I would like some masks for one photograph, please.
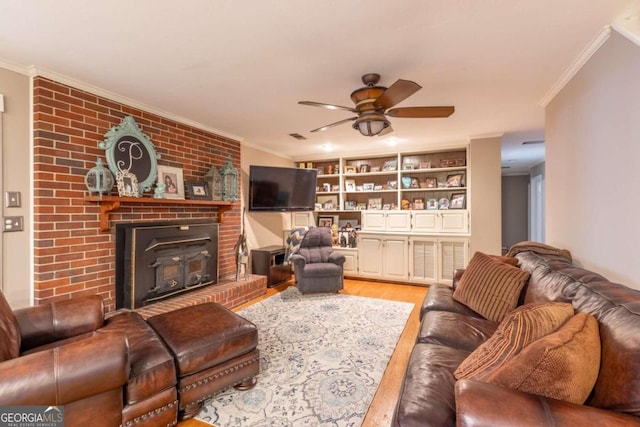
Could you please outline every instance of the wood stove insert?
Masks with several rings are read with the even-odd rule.
[[[134,309],[195,289],[218,283],[218,223],[190,221],[186,222],[141,223],[116,224],[116,308],[127,308]]]

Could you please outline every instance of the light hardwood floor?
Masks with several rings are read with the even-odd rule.
[[[417,286],[345,279],[345,287],[342,293],[346,294],[377,298],[414,303],[414,307],[406,326],[401,336],[362,425],[364,427],[380,427],[389,426],[399,393],[399,391],[408,361],[409,356],[419,329],[419,311],[423,300],[429,288]],[[290,286],[292,281],[276,287],[267,289],[267,294],[233,310],[236,311],[275,294]],[[188,420],[178,424],[179,427],[206,427],[209,425],[196,420]]]

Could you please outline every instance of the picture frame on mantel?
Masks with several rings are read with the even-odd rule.
[[[205,181],[188,180],[185,182],[190,199],[195,200],[213,200],[209,189],[208,183]]]
[[[158,181],[165,184],[164,198],[171,199],[185,199],[184,181],[182,168],[160,165],[158,165]]]

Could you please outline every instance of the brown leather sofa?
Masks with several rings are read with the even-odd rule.
[[[97,296],[69,300],[12,311],[3,295],[0,292],[0,405],[64,405],[65,426],[131,426],[150,427],[175,425],[177,421],[176,373],[173,358],[157,335],[136,312],[124,312],[105,319],[102,299]]]
[[[598,320],[601,343],[601,365],[595,386],[584,405],[579,405],[513,390],[495,385],[466,379],[455,381],[454,371],[469,354],[492,335],[498,325],[454,300],[452,288],[442,285],[431,285],[421,310],[421,328],[410,358],[392,424],[394,426],[538,426],[557,425],[640,426],[640,292],[621,285],[610,282],[600,275],[577,266],[563,256],[528,250],[514,252],[521,268],[531,274],[520,300],[521,304],[546,301],[570,302],[576,312],[588,312]],[[453,286],[460,278],[463,271],[457,271]]]

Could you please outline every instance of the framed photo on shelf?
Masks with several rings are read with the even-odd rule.
[[[366,173],[370,172],[370,166],[367,164],[362,164],[359,169],[359,173]]]
[[[413,203],[413,205],[414,209],[418,210],[422,210],[425,208],[424,201],[423,199],[419,198],[414,198]]]
[[[394,181],[387,181],[387,189],[390,190],[397,189],[397,181],[393,180]]]
[[[356,206],[356,210],[365,210],[367,209],[367,205],[365,203],[359,202]]]
[[[317,167],[317,175],[324,175],[324,167],[320,166],[321,167]]]
[[[334,192],[338,192],[340,191],[340,187],[339,184],[335,184],[331,185],[331,191]]]
[[[158,181],[165,184],[165,189],[164,198],[179,199],[185,199],[184,181],[182,168],[160,165],[158,165]]]
[[[355,210],[356,208],[356,201],[354,200],[345,200],[344,205],[344,210]]]
[[[420,186],[418,178],[414,177],[411,180],[410,188],[414,189],[419,188],[420,188]]]
[[[456,159],[455,162],[455,166],[464,166],[466,165],[466,161],[463,157],[462,159]]]
[[[333,220],[334,220],[333,216],[319,216],[318,219],[318,226],[321,227],[330,227],[334,224]]]
[[[448,198],[442,197],[444,198],[440,198],[438,202],[439,204],[439,209],[444,210],[449,209],[449,205],[450,203]]]
[[[356,166],[352,165],[345,165],[344,168],[344,173],[347,174],[353,173],[357,173],[357,171]]]
[[[378,209],[382,209],[382,199],[380,198],[369,198],[368,201],[367,209],[374,210]]]
[[[452,194],[451,199],[449,205],[449,209],[465,209],[466,201],[466,194],[464,193],[455,193],[457,194]]]
[[[425,179],[426,183],[426,188],[436,188],[438,187],[438,183],[437,178],[433,177],[429,177]]]
[[[397,170],[397,161],[395,160],[389,160],[391,161],[386,161],[383,166],[383,171],[393,171]]]
[[[403,166],[403,170],[414,170],[414,164],[412,163],[404,163]]]
[[[379,184],[375,184],[373,190],[375,191],[379,191],[383,190],[383,185]]]
[[[188,193],[190,199],[197,200],[210,200],[212,199],[208,184],[206,181],[201,181],[187,180],[186,183]]]
[[[448,175],[447,178],[447,187],[461,187],[462,185],[462,179],[463,175],[461,174],[454,174],[452,175]]]
[[[380,172],[380,167],[378,166],[371,166],[370,168],[370,172]]]
[[[322,191],[325,192],[330,192],[331,190],[331,185],[328,183],[323,183],[322,187]]]
[[[438,200],[434,198],[431,198],[427,200],[427,204],[426,209],[429,210],[437,210],[438,208]]]
[[[422,169],[430,169],[431,167],[431,162],[429,161],[425,161],[427,162],[422,162],[419,164],[419,168]]]
[[[118,192],[119,197],[139,197],[137,177],[132,173],[128,169],[124,171],[120,171],[116,176],[116,181]]]
[[[317,203],[321,205],[322,207],[321,211],[322,210],[334,210],[338,209],[338,197],[335,195],[318,195],[317,198]]]
[[[363,183],[363,191],[373,191],[374,189],[374,183]]]
[[[345,180],[345,191],[356,191],[356,187],[355,180]]]

